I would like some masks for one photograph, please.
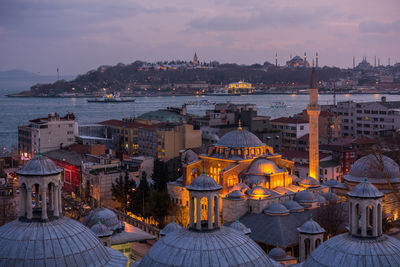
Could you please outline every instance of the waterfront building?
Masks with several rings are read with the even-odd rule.
[[[298,139],[305,135],[309,134],[309,124],[308,120],[300,119],[302,118],[286,117],[282,117],[271,120],[270,122],[272,129],[282,132],[282,149],[289,149],[296,150],[297,148]]]
[[[73,113],[67,113],[63,118],[57,113],[51,113],[45,118],[38,118],[30,121],[29,125],[18,127],[18,150],[22,160],[26,160],[31,158],[38,154],[39,146],[42,152],[45,152],[57,149],[63,146],[68,146],[75,142],[75,136],[78,132],[78,126]],[[38,143],[40,138],[40,144]]]
[[[229,83],[228,88],[228,90],[232,91],[234,94],[238,94],[241,92],[247,93],[251,93],[253,88],[251,83],[246,82],[242,81],[240,81],[233,83]]]
[[[17,172],[20,186],[20,196],[19,219],[15,220],[0,227],[0,266],[7,266],[118,266],[122,267],[127,265],[127,258],[120,252],[104,246],[92,231],[77,221],[63,216],[61,191],[62,185],[62,169],[47,157],[41,156],[39,152],[37,157],[30,160]]]

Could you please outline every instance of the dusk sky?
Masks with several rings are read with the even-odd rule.
[[[252,0],[203,0],[199,1],[179,0],[159,0],[143,1],[121,0],[0,0],[0,70],[22,69],[42,74],[56,74],[57,66],[65,74],[82,74],[101,65],[114,65],[120,62],[128,64],[136,60],[154,61],[163,60],[191,60],[195,51],[201,61],[217,60],[223,62],[251,64],[267,61],[273,62],[275,53],[278,52],[279,64],[284,64],[290,55],[302,55],[306,49],[309,59],[318,51],[321,65],[351,67],[353,54],[358,61],[365,55],[373,65],[375,55],[380,57],[380,61],[386,65],[390,55],[392,64],[400,61],[400,0]]]

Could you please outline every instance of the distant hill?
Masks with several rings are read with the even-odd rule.
[[[8,79],[23,78],[27,78],[40,77],[40,75],[28,71],[22,70],[16,70],[18,69],[14,70],[0,71],[0,79]]]

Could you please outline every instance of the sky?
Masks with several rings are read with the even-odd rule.
[[[21,69],[45,75],[55,75],[58,67],[62,74],[82,74],[101,65],[114,65],[120,62],[127,64],[139,60],[153,62],[163,60],[191,60],[196,51],[200,61],[208,62],[214,60],[224,63],[253,64],[253,63],[274,62],[275,53],[278,53],[278,63],[282,66],[291,56],[307,54],[307,58],[312,59],[318,51],[320,65],[347,67],[352,66],[353,55],[359,62],[364,55],[373,64],[375,56],[379,57],[382,64],[387,64],[389,56],[392,64],[400,61],[400,0],[200,0],[155,0],[147,1],[125,0],[0,0],[0,70]]]

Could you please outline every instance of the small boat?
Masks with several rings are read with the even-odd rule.
[[[186,105],[206,106],[209,105],[214,105],[217,103],[215,102],[210,102],[209,100],[205,99],[202,100],[188,101],[185,102]]]
[[[92,103],[114,103],[131,102],[135,102],[135,99],[131,98],[121,98],[118,92],[114,94],[106,94],[101,98],[91,99],[87,99],[87,102]]]
[[[286,108],[287,106],[284,102],[278,101],[276,102],[272,102],[271,107],[272,108]]]

